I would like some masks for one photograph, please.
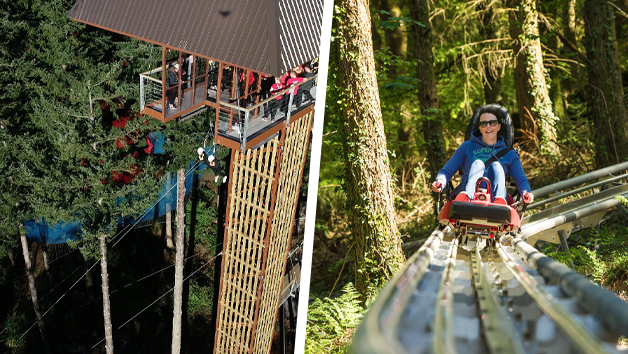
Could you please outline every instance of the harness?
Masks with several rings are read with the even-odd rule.
[[[506,147],[487,160],[484,164],[485,164],[485,169],[489,169],[487,168],[494,162],[498,161],[501,157],[505,156],[508,152],[513,151],[515,150],[509,147]]]

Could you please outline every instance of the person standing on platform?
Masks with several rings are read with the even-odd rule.
[[[310,64],[306,64],[304,68],[304,76],[303,74],[304,79],[309,80],[300,86],[301,90],[303,91],[304,99],[309,101],[313,103],[314,99],[310,91],[313,86],[314,82],[313,78],[317,75],[316,74],[312,72]]]
[[[297,110],[301,105],[302,100],[301,98],[301,94],[299,91],[299,87],[295,85],[297,85],[305,80],[301,77],[297,77],[297,74],[295,70],[291,70],[289,74],[290,76],[288,80],[287,81],[287,86],[296,86],[292,89],[285,93],[289,101],[289,95],[294,91],[293,97],[293,101],[295,102]]]

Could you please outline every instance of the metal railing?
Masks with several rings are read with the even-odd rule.
[[[160,67],[140,74],[140,110],[143,111],[147,108],[153,109],[159,112],[163,111],[162,103],[163,101],[162,68]]]
[[[185,81],[181,83],[182,92],[175,86],[165,89],[168,94],[168,103],[164,101],[163,81],[164,79],[163,68],[160,67],[140,74],[140,111],[152,109],[165,119],[182,111],[203,102],[218,109],[218,116],[217,133],[240,144],[242,151],[246,149],[247,142],[263,133],[269,129],[283,122],[288,126],[292,116],[310,106],[315,102],[317,75],[282,90],[271,95],[270,92],[252,92],[243,97],[238,97],[240,90],[234,90],[236,97],[232,98],[224,94],[220,96],[220,101],[216,102],[216,92],[218,83],[213,80],[211,76],[216,74],[213,69],[208,72],[209,87],[205,81],[196,84],[193,91],[186,89],[192,81]],[[173,102],[172,96],[180,97],[180,102]],[[201,91],[207,94],[202,93],[198,96]]]
[[[289,125],[292,116],[313,104],[315,100],[316,81],[317,75],[309,79],[288,88],[282,90],[259,102],[259,95],[253,95],[245,99],[235,99],[230,102],[220,102],[217,133],[239,143],[244,152],[246,143],[276,125],[282,122]]]

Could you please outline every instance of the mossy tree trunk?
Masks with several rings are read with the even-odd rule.
[[[339,36],[334,42],[334,54],[338,55],[338,71],[340,84],[343,88],[340,93],[341,125],[343,156],[345,160],[345,185],[348,198],[355,266],[355,284],[364,301],[372,298],[377,292],[396,272],[404,261],[394,206],[395,195],[393,191],[383,123],[381,114],[371,37],[371,20],[367,0],[343,0],[336,9],[335,24]]]
[[[415,56],[419,63],[417,67],[418,89],[418,98],[422,114],[422,127],[423,137],[427,153],[427,157],[430,167],[430,179],[435,179],[439,169],[443,167],[446,161],[444,150],[444,141],[442,129],[441,115],[437,91],[437,83],[435,74],[434,61],[432,46],[432,28],[429,19],[429,9],[427,0],[410,0],[410,4],[411,16],[413,20],[421,23],[423,25],[412,24],[412,31],[414,43]],[[434,200],[434,206],[436,206],[436,200]]]
[[[540,142],[540,149],[543,154],[557,156],[559,152],[556,142],[556,124],[558,119],[554,113],[546,79],[547,74],[544,67],[538,27],[538,14],[536,6],[536,0],[506,0],[509,9],[510,31],[513,42],[513,51],[515,74],[515,83],[518,108],[522,129],[532,132],[534,125],[532,118],[536,121],[538,138]],[[528,112],[529,110],[533,117],[529,117]]]
[[[587,104],[589,105],[591,114],[594,120],[596,132],[596,153],[595,160],[597,169],[625,161],[628,157],[628,123],[620,69],[617,54],[614,21],[614,9],[608,0],[587,0],[584,5],[585,35],[585,44],[588,62],[587,68],[588,74]]]

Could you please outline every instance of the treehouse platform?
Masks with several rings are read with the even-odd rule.
[[[176,119],[185,119],[211,106],[216,112],[216,143],[245,151],[272,137],[277,131],[277,127],[289,126],[291,117],[306,109],[314,103],[313,88],[316,78],[310,78],[270,97],[270,89],[275,77],[285,77],[286,73],[311,62],[318,57],[323,8],[322,0],[266,0],[251,2],[228,0],[178,2],[173,0],[77,0],[68,16],[77,21],[162,46],[162,64],[140,75],[140,98],[141,112],[164,123]]]

